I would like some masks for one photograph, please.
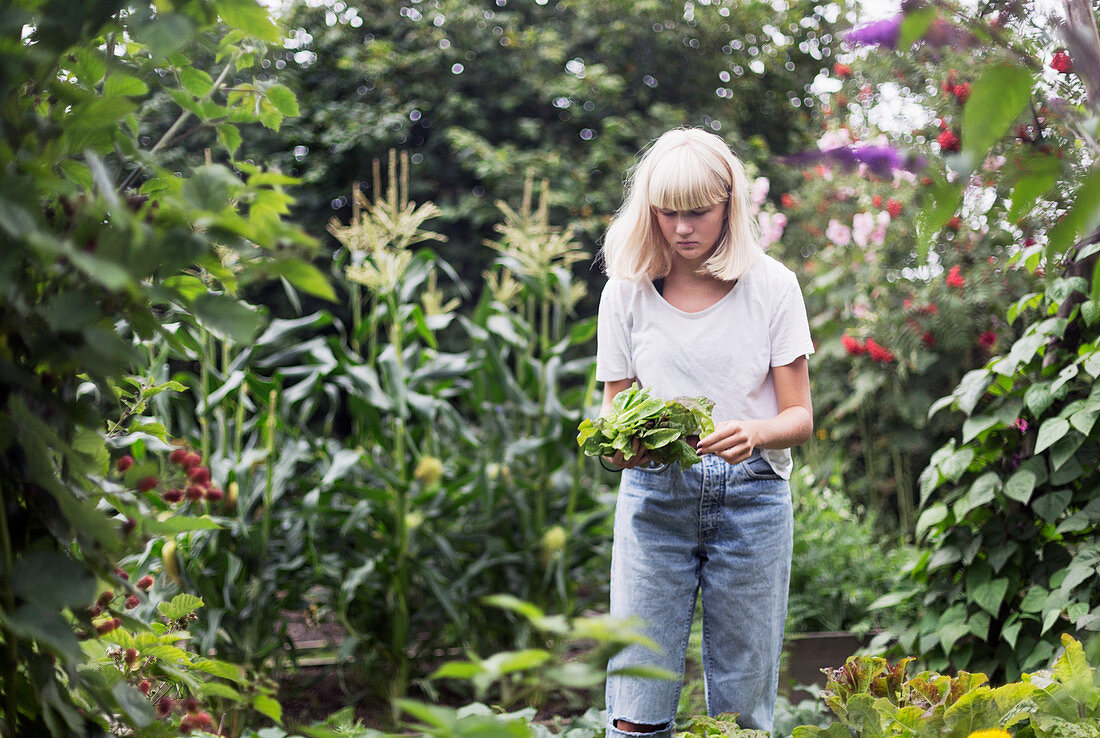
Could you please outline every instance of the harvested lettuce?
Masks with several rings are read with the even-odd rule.
[[[634,439],[638,439],[650,459],[658,463],[679,463],[683,470],[700,461],[693,442],[714,431],[714,424],[710,414],[715,403],[704,397],[679,397],[666,401],[653,397],[648,390],[633,384],[630,388],[617,394],[608,413],[596,419],[584,418],[578,429],[577,443],[587,456],[612,456],[617,451],[622,451],[624,459],[629,460],[635,456]]]

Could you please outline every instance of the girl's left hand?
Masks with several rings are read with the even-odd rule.
[[[698,454],[715,454],[732,465],[748,458],[757,446],[758,438],[756,423],[750,420],[731,420],[717,423],[714,432],[700,439],[696,449]]]

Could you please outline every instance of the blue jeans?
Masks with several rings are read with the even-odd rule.
[[[711,454],[684,472],[677,464],[651,470],[624,470],[616,506],[611,571],[611,615],[638,618],[642,632],[658,644],[660,651],[634,644],[610,659],[606,691],[609,737],[670,735],[678,707],[687,648],[697,593],[702,590],[702,654],[708,715],[737,712],[740,726],[771,731],[786,610],[792,547],[792,507],[789,487],[758,453],[734,466]],[[681,675],[679,681],[613,675],[617,669],[654,665]],[[616,729],[615,720],[662,726],[657,732],[641,734]]]

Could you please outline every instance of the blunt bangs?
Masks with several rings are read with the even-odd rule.
[[[657,159],[649,171],[646,196],[652,206],[659,209],[680,211],[704,208],[727,200],[730,194],[727,174],[716,170],[704,159],[696,149],[685,142],[673,147]]]

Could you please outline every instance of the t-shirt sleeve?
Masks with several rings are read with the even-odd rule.
[[[634,378],[635,372],[631,356],[629,337],[629,327],[626,313],[625,294],[621,284],[616,280],[612,280],[607,283],[602,291],[597,320],[597,339],[596,380],[603,382]]]
[[[782,366],[790,363],[802,356],[808,356],[814,352],[803,295],[794,274],[790,273],[773,312],[771,327],[771,366]]]

